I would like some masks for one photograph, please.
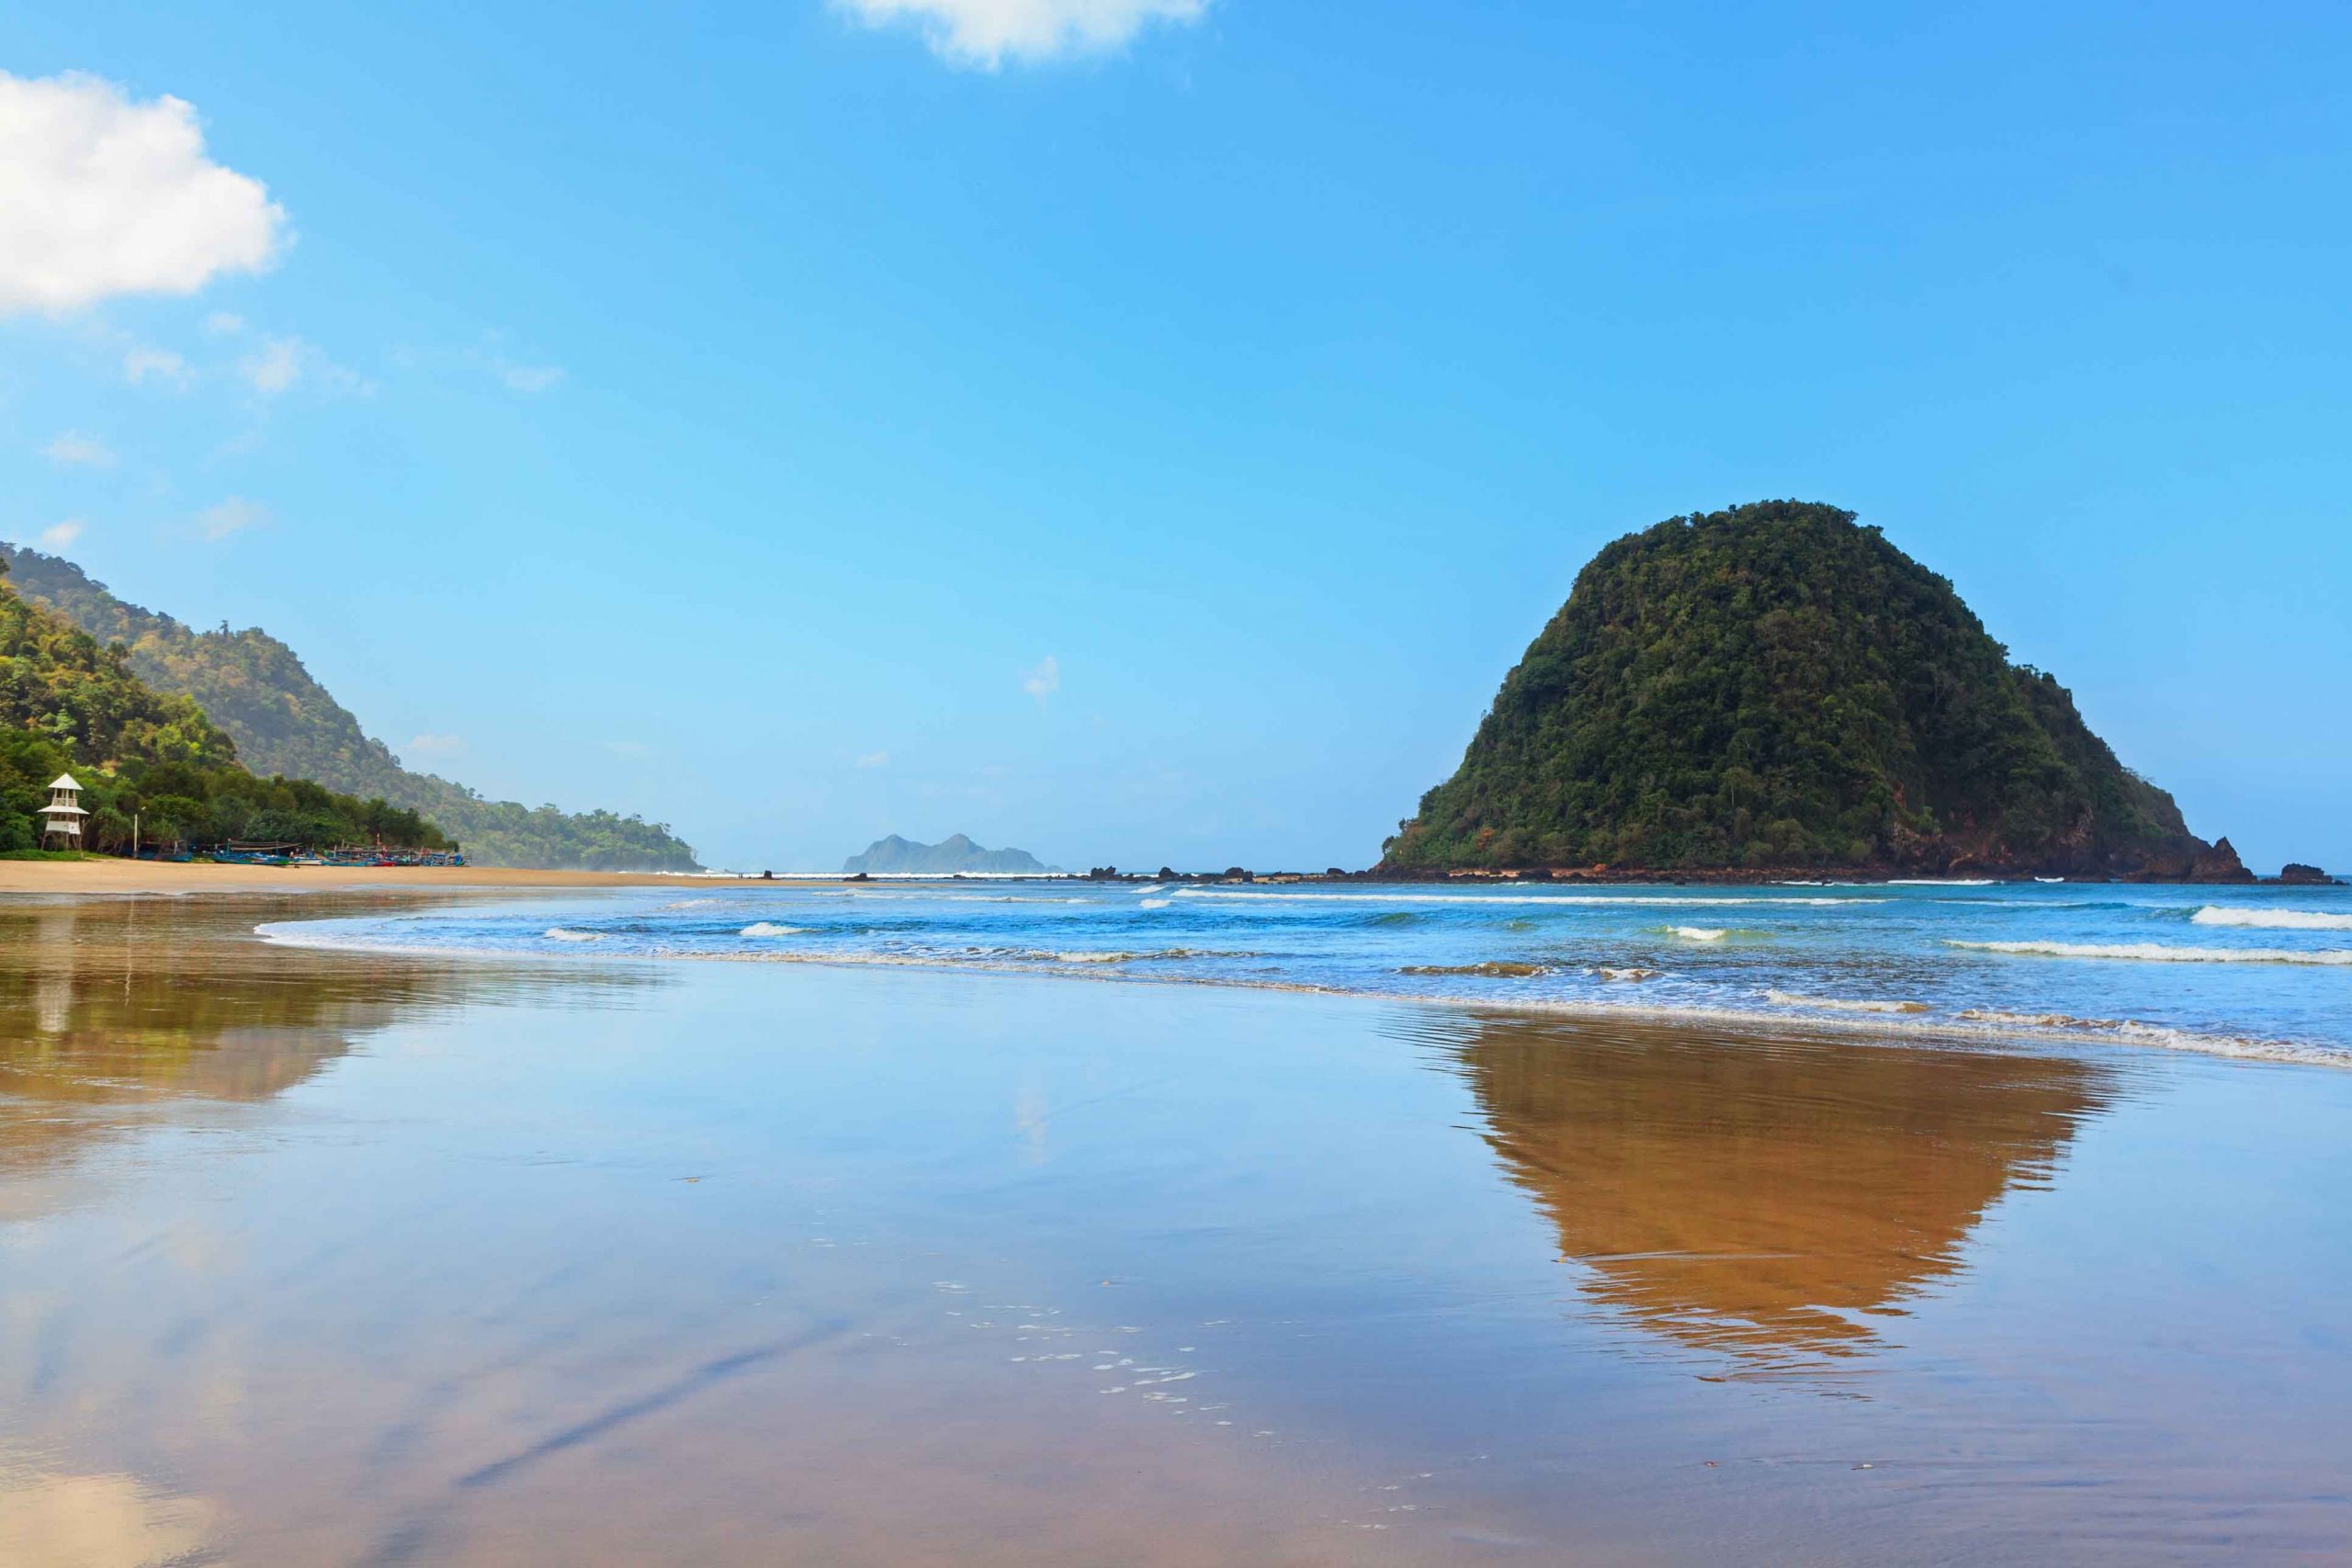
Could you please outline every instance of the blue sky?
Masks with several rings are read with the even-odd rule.
[[[713,864],[828,867],[883,832],[1019,844],[1063,864],[1359,866],[1454,762],[1498,680],[1605,540],[1668,515],[1774,495],[1839,502],[1949,577],[2018,656],[2057,671],[2117,750],[2267,871],[2291,856],[2352,866],[2352,391],[2350,13],[2333,6],[1314,6],[1277,0],[799,0],[779,6],[282,7],[87,4],[0,17],[0,67],[23,84],[84,72],[73,102],[134,118],[185,99],[204,143],[157,178],[220,168],[189,234],[138,236],[118,287],[0,282],[0,535],[53,541],[127,596],[198,623],[266,626],[406,759],[503,796],[634,809],[674,824]]]

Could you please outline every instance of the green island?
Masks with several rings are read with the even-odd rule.
[[[22,547],[0,543],[0,577],[14,582],[17,593],[87,634],[100,649],[121,649],[114,666],[162,696],[180,698],[233,743],[235,756],[257,773],[277,774],[424,818],[463,846],[469,862],[482,865],[610,871],[697,870],[694,851],[665,825],[605,810],[577,812],[486,799],[461,784],[411,770],[312,677],[292,648],[259,628],[196,630],[172,616],[126,603],[67,559]]]
[[[1641,873],[1905,872],[2238,880],[2248,876],[2225,839],[2211,845],[2191,834],[2171,795],[2126,767],[2082,719],[2068,691],[2051,674],[2015,663],[1945,580],[1834,505],[1774,500],[1669,520],[1607,545],[1578,574],[1568,599],[1507,676],[1453,776],[1430,791],[1384,849],[1383,872],[1404,874],[1541,868]]]

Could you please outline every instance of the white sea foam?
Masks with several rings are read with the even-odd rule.
[[[1985,878],[1976,879],[1954,878],[1925,878],[1921,879],[1889,879],[1883,886],[1987,886],[1997,885],[1996,879]]]
[[[2280,908],[2256,908],[2208,906],[2196,910],[2191,923],[2209,926],[2282,930],[2324,931],[2352,930],[2352,913],[2325,912]]]
[[[1672,934],[1683,940],[1699,942],[1714,942],[1723,941],[1730,934],[1727,929],[1688,926],[1675,926],[1668,928]]]
[[[2007,1039],[2090,1040],[2255,1061],[2352,1069],[2352,1051],[2323,1043],[2197,1031],[2136,1021],[2075,1018],[2071,1015],[1973,1009],[1956,1014],[1899,1017],[1878,1009],[1925,1009],[1899,1002],[1838,1008],[1835,1000],[1768,992],[1767,999],[1780,1008],[1804,1006],[1815,1015],[1795,1021],[1788,1011],[1678,1001],[1656,1003],[1514,994],[1507,1003],[1450,995],[1400,995],[1394,999],[1442,1006],[1600,1020],[1639,1020],[1668,1025],[1709,1025],[1851,1032],[1891,1040],[1966,1038],[1991,1034]],[[641,956],[682,962],[774,963],[839,967],[934,968],[1038,974],[1037,961],[1058,955],[1002,950],[993,956],[951,956],[892,953],[820,952],[775,946],[717,952],[655,947]],[[497,963],[525,954],[458,941],[436,942],[408,932],[397,937],[349,930],[352,922],[301,920],[257,924],[254,934],[272,943],[316,950],[433,955]],[[1194,984],[1302,995],[1360,995],[1351,987],[1204,972],[1139,971],[1091,961],[1041,972],[1128,983]],[[1660,970],[1606,966],[1591,972],[1605,981],[1630,982],[1659,978]],[[1170,949],[1167,956],[1211,956]]]
[[[542,933],[547,940],[569,942],[592,942],[604,940],[601,933],[582,931],[559,927],[550,927]]]
[[[1765,992],[1767,1001],[1780,1006],[1810,1008],[1838,1011],[1895,1014],[1917,1014],[1931,1010],[1926,1004],[1909,1000],[1889,999],[1822,998],[1800,995],[1775,989]]]
[[[1175,897],[1295,903],[1312,902],[1493,906],[1646,906],[1650,907],[1771,905],[1796,907],[1821,907],[1888,902],[1878,898],[1666,895],[1492,895],[1357,893],[1288,893],[1187,887],[1177,890]]]
[[[2013,955],[2165,963],[2257,964],[2335,967],[2352,965],[2352,950],[2235,949],[2174,946],[2151,942],[2106,944],[2030,941],[1979,942],[1947,939],[1947,946]]]
[[[1146,909],[1162,909],[1170,907],[1171,900],[1165,898],[1146,898],[1140,901],[1139,908]]]
[[[1166,891],[1166,885],[1155,883],[1134,890],[1139,894],[1148,895]]]
[[[1955,1016],[1972,1022],[2040,1030],[2076,1030],[2116,1031],[2143,1026],[2118,1020],[2079,1018],[2061,1012],[2041,1013],[2024,1013],[1989,1009],[1973,1008],[1962,1010]]]
[[[803,928],[775,924],[764,920],[755,922],[741,929],[738,935],[748,938],[775,938],[791,935],[808,934],[808,928]]]

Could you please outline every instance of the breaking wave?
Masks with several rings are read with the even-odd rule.
[[[1946,946],[2014,955],[2165,963],[2257,964],[2335,967],[2352,966],[2352,950],[2233,949],[2172,946],[2150,942],[2109,944],[2026,941],[1982,942],[1946,939]]]
[[[738,934],[742,937],[764,939],[808,933],[808,929],[786,925],[775,924],[763,920],[755,922],[741,929]]]
[[[602,933],[584,931],[558,927],[549,927],[542,934],[545,939],[569,942],[592,942],[604,940]]]
[[[2250,908],[2208,906],[2198,909],[2191,918],[2192,923],[2209,926],[2281,930],[2324,931],[2352,930],[2352,913],[2337,913],[2277,908]]]
[[[1671,934],[1687,941],[1701,942],[1713,942],[1723,941],[1730,934],[1728,929],[1689,926],[1673,926],[1668,929]]]

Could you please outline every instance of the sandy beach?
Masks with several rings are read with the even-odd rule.
[[[928,970],[331,951],[257,940],[254,930],[413,908],[376,890],[0,901],[0,1561],[938,1562],[2089,1562],[2337,1560],[2352,1544],[2337,1429],[2352,1363],[2335,1329],[2352,1269],[2335,1239],[2352,1074],[2157,1054],[1988,1049],[1540,1018],[1366,998]],[[535,928],[653,908],[640,894],[516,879]]]
[[[265,892],[407,889],[428,892],[486,888],[585,889],[602,887],[673,886],[702,879],[649,874],[478,867],[310,867],[138,862],[123,859],[72,861],[0,861],[0,893],[95,894],[153,894],[216,891]]]

